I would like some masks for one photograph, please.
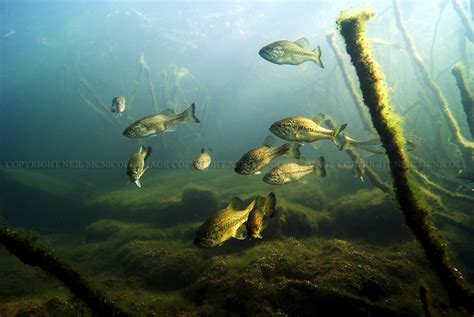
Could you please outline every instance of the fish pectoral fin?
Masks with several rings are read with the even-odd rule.
[[[263,172],[260,171],[258,171],[253,174],[255,175],[259,175]]]
[[[262,233],[258,233],[257,236],[258,239],[263,239],[262,235],[260,234]]]
[[[314,122],[319,125],[321,125],[324,120],[325,120],[325,115],[321,113],[317,115],[316,115],[312,118],[311,118],[313,122]]]
[[[167,133],[170,132],[168,133],[175,132],[176,131],[176,127],[171,127],[169,128],[168,128],[163,132]]]
[[[141,188],[141,183],[139,179],[135,180],[134,183],[138,186],[136,187]]]
[[[319,144],[317,142],[319,141],[315,141],[315,142],[310,143],[312,147],[316,150],[320,149],[319,148]]]
[[[236,229],[236,232],[231,236],[234,238],[240,240],[245,240],[247,236],[247,231],[245,223],[241,225]]]

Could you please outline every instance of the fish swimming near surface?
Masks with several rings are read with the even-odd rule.
[[[151,147],[146,148],[141,145],[139,151],[132,156],[127,165],[127,174],[129,181],[134,182],[141,189],[141,184],[140,179],[148,167],[145,167],[145,160],[147,160],[151,153]]]
[[[336,137],[346,128],[347,124],[344,124],[334,129],[328,129],[321,126],[324,116],[322,115],[318,115],[311,119],[297,116],[295,117],[289,117],[278,121],[272,124],[270,128],[271,132],[279,137],[288,141],[312,143],[324,139],[328,139],[337,145]]]
[[[126,108],[126,101],[125,97],[121,96],[118,96],[113,98],[111,108],[111,112],[116,113],[121,116],[122,114],[122,112],[124,112]]]
[[[275,212],[276,200],[276,195],[272,192],[265,197],[257,196],[254,207],[250,213],[246,224],[247,234],[250,240],[261,239],[262,237],[261,232],[265,229],[268,223],[268,219],[274,216]]]
[[[263,181],[269,184],[274,185],[281,185],[294,182],[300,181],[306,176],[310,174],[314,174],[318,176],[324,177],[326,176],[325,161],[324,157],[321,156],[314,164],[310,165],[305,165],[293,162],[284,163],[276,167],[270,171],[264,176]]]
[[[246,238],[247,234],[245,223],[246,223],[250,212],[251,212],[255,204],[255,199],[245,207],[241,199],[237,198],[233,198],[225,209],[219,211],[205,221],[197,231],[193,242],[196,246],[204,248],[211,248],[221,245],[230,238],[235,238],[243,241]]]
[[[200,170],[203,171],[207,170],[210,165],[211,161],[212,150],[210,148],[207,150],[203,148],[202,148],[200,153],[193,161],[193,166],[196,170]]]
[[[255,174],[260,174],[259,171],[277,157],[284,155],[297,159],[300,159],[300,144],[292,142],[286,143],[279,147],[273,147],[275,140],[273,137],[269,136],[265,139],[263,146],[255,148],[244,154],[236,164],[234,169],[236,173],[244,175]]]
[[[199,119],[195,115],[195,104],[193,103],[183,112],[179,114],[174,114],[174,111],[170,109],[165,110],[157,114],[142,118],[133,123],[123,131],[123,135],[132,138],[139,138],[151,136],[161,133],[174,131],[173,126],[181,122],[189,122],[200,123]]]
[[[312,61],[321,68],[325,68],[321,60],[321,51],[319,45],[313,50],[309,50],[309,41],[305,38],[301,38],[294,42],[286,40],[277,41],[267,45],[260,49],[259,54],[261,57],[268,61],[276,64],[297,65],[307,61]]]

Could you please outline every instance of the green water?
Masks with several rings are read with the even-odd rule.
[[[307,175],[303,181],[275,186],[261,181],[269,170],[292,159],[280,156],[256,175],[241,176],[234,171],[234,163],[250,149],[261,146],[273,122],[289,116],[312,117],[321,112],[348,126],[345,131],[358,141],[376,137],[376,131],[366,132],[324,33],[335,30],[335,21],[341,10],[362,5],[359,1],[271,2],[262,1],[182,2],[3,1],[0,5],[0,220],[74,269],[108,300],[134,316],[424,316],[418,288],[422,282],[428,287],[433,311],[439,316],[470,316],[462,309],[451,308],[446,291],[407,225],[393,194],[387,194],[372,184],[366,173],[361,179],[355,177],[351,158],[328,140],[302,145],[300,162],[312,163],[320,156],[325,156],[327,176]],[[391,1],[369,1],[377,15],[367,25],[373,52],[384,73],[394,111],[402,117],[405,138],[416,145],[406,152],[413,167],[426,175],[429,181],[417,178],[437,233],[445,240],[451,260],[468,287],[473,289],[474,275],[472,176],[430,91],[422,82],[395,23]],[[428,71],[441,90],[466,140],[472,142],[457,84],[449,71],[455,62],[463,61],[471,88],[474,50],[451,3],[400,1],[401,9]],[[90,316],[91,310],[62,283],[39,268],[25,265],[2,246],[0,250],[0,316]],[[201,249],[192,244],[200,225],[236,197],[248,202],[272,192],[277,196],[276,213],[257,240],[231,239],[212,249]],[[311,49],[320,45],[324,70],[309,62],[295,67],[268,63],[257,54],[260,48],[274,40],[308,38]],[[194,102],[200,123],[179,123],[174,131],[143,139],[126,138],[121,132],[136,119],[170,108],[179,113]],[[126,165],[141,144],[153,149],[139,188],[127,180]],[[390,189],[391,181],[387,156],[356,149],[357,153]],[[191,164],[202,148],[212,148],[212,163],[207,171],[195,171]],[[121,117],[110,111],[111,99],[124,94],[128,107]],[[341,38],[336,41],[357,90],[358,82]],[[441,11],[438,30],[433,44],[434,27]],[[278,147],[286,141],[274,136]]]

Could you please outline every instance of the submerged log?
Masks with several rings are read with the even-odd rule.
[[[404,149],[405,142],[401,125],[401,119],[393,111],[389,103],[388,90],[379,66],[373,59],[369,44],[365,36],[366,28],[366,22],[375,14],[370,10],[360,10],[351,12],[342,12],[337,21],[339,30],[345,41],[347,52],[350,56],[359,78],[361,90],[365,103],[369,109],[373,124],[378,133],[385,148],[390,162],[391,173],[393,178],[396,197],[404,214],[406,222],[421,244],[434,270],[438,275],[448,293],[452,306],[462,306],[472,313],[474,312],[474,293],[466,287],[458,270],[454,268],[449,258],[445,243],[433,229],[433,225],[429,215],[429,210],[423,201],[421,193],[416,182],[410,174],[409,160]]]
[[[413,39],[408,32],[397,1],[393,1],[395,15],[398,27],[406,44],[409,54],[417,67],[423,81],[426,86],[432,93],[435,99],[436,103],[439,107],[448,125],[448,127],[452,135],[452,142],[457,145],[460,151],[466,168],[470,169],[474,168],[474,164],[472,154],[474,150],[474,142],[465,139],[461,132],[460,128],[450,109],[447,101],[440,88],[435,83],[429,74],[422,60],[421,56],[416,50]]]
[[[474,139],[474,92],[469,84],[469,80],[466,74],[465,68],[462,63],[458,62],[459,63],[455,64],[451,70],[451,72],[455,78],[460,91],[461,97],[461,102],[463,106],[464,111],[466,115],[466,119],[470,130],[471,135]]]
[[[104,296],[98,291],[92,288],[82,276],[78,272],[74,270],[65,263],[47,251],[36,247],[27,239],[22,239],[16,231],[9,229],[5,226],[0,226],[0,241],[10,252],[21,260],[24,264],[36,266],[58,278],[62,282],[70,289],[72,293],[84,301],[90,308],[94,315],[101,316],[127,316],[129,315],[116,306],[113,302],[106,300]]]

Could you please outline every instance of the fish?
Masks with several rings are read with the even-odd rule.
[[[207,150],[203,148],[202,148],[200,153],[193,161],[193,166],[196,170],[200,170],[203,171],[207,170],[210,165],[211,161],[212,150],[210,148]]]
[[[341,133],[340,138],[337,139],[341,142],[340,149],[340,151],[345,150],[351,147],[357,147],[363,149],[369,149],[371,148],[366,146],[374,146],[381,145],[381,141],[379,137],[375,137],[364,141],[359,141],[354,139],[347,134],[345,133]],[[385,151],[381,152],[385,154]]]
[[[145,160],[147,160],[150,155],[152,150],[151,146],[146,148],[141,145],[139,151],[132,156],[127,165],[127,171],[126,173],[130,182],[134,182],[141,189],[141,184],[140,179],[148,168],[149,167],[145,167]]]
[[[268,135],[262,146],[252,149],[242,156],[236,164],[234,170],[237,173],[243,175],[256,174],[260,174],[260,170],[266,166],[274,159],[279,156],[284,155],[297,159],[301,158],[299,149],[301,145],[297,143],[291,142],[286,143],[279,147],[272,147],[276,140],[272,137]]]
[[[366,164],[363,160],[358,158],[354,163],[353,168],[354,177],[360,179],[363,183],[364,181],[364,177],[366,168]]]
[[[141,138],[156,135],[165,132],[173,132],[172,127],[179,122],[189,122],[200,123],[199,119],[195,115],[195,105],[193,102],[186,110],[179,114],[174,114],[174,110],[167,109],[157,114],[144,117],[136,121],[124,130],[123,135],[132,138]]]
[[[111,108],[111,112],[116,113],[121,116],[121,113],[125,111],[126,107],[126,101],[125,97],[121,96],[118,96],[113,98]]]
[[[14,30],[10,28],[10,31],[0,36],[0,38],[6,38],[11,36],[15,34],[16,34],[15,30]]]
[[[306,176],[313,173],[318,176],[324,177],[326,176],[325,161],[324,157],[320,156],[314,164],[310,165],[305,165],[294,162],[284,163],[276,167],[270,171],[263,177],[263,181],[269,184],[274,185],[281,185],[294,182],[301,181]]]
[[[341,144],[340,147],[340,151],[345,150],[351,147],[354,148],[361,149],[374,154],[385,154],[386,152],[382,145],[379,137],[372,138],[365,141],[358,141],[352,138],[345,133],[341,133],[341,134],[338,138]],[[404,149],[407,151],[411,151],[415,149],[418,145],[413,141],[407,140],[404,145]]]
[[[302,64],[303,62],[312,61],[321,68],[325,68],[321,60],[321,50],[318,45],[314,50],[309,50],[309,41],[305,38],[301,38],[294,42],[286,40],[277,41],[269,44],[260,49],[259,55],[266,60],[275,64],[296,65]]]
[[[222,245],[226,241],[232,238],[243,240],[247,238],[246,224],[249,214],[253,209],[255,204],[255,200],[252,200],[245,208],[243,201],[235,196],[230,202],[226,208],[217,212],[206,220],[197,231],[193,243],[197,246],[203,248],[211,248]]]
[[[257,196],[254,207],[250,213],[246,225],[247,235],[249,239],[254,240],[258,238],[262,239],[261,232],[266,228],[268,219],[273,217],[275,213],[276,199],[275,193],[271,192],[265,197]]]
[[[344,124],[334,129],[328,129],[321,126],[321,123],[324,119],[323,115],[318,115],[311,119],[298,116],[286,118],[275,122],[271,125],[270,130],[271,132],[279,137],[288,141],[312,143],[324,139],[330,139],[334,144],[338,145],[336,141],[337,136],[346,128],[347,124]]]

